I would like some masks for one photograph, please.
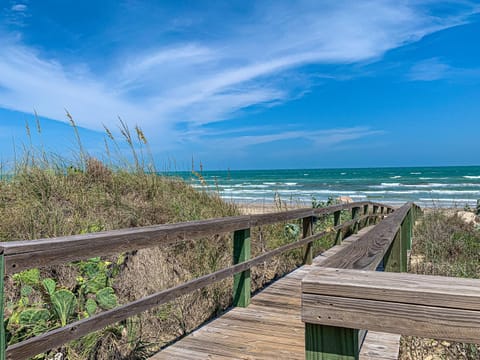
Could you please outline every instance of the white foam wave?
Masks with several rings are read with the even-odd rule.
[[[372,185],[368,187],[372,188],[376,188],[380,189],[396,187],[415,188],[426,188],[424,189],[432,188],[436,188],[459,187],[480,187],[480,184],[466,183],[465,184],[461,183],[438,183],[416,184],[412,184],[392,183],[382,183],[379,185]]]
[[[431,190],[431,193],[439,194],[454,195],[480,195],[480,190],[474,191],[476,190]]]
[[[480,179],[480,176],[463,176],[463,178],[470,179]]]
[[[469,199],[449,198],[421,198],[418,200],[423,201],[427,201],[435,203],[436,202],[448,202],[453,204],[464,203],[474,203],[477,201],[474,199]]]
[[[389,178],[391,179],[398,179],[402,177],[403,176],[396,175],[398,176],[393,176]]]
[[[420,175],[423,173],[421,172],[410,172],[411,175]]]

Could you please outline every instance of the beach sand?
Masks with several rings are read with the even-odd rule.
[[[307,204],[291,204],[279,206],[279,205],[271,202],[257,203],[252,203],[238,202],[234,204],[240,209],[240,210],[243,215],[263,214],[267,213],[271,213],[284,211],[311,207],[311,205]]]

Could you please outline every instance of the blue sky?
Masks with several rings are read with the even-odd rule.
[[[13,148],[29,142],[25,134],[25,120],[30,123],[33,143],[63,155],[73,152],[76,144],[64,110],[69,111],[80,126],[84,145],[92,155],[102,157],[104,152],[104,124],[118,137],[118,116],[132,127],[139,125],[146,134],[158,165],[174,162],[177,169],[188,169],[193,158],[207,169],[291,168],[450,165],[478,165],[478,139],[480,129],[480,2],[468,1],[196,1],[18,1],[0,0],[0,161],[7,162],[13,157]],[[39,114],[42,130],[40,135],[35,131],[34,110]]]

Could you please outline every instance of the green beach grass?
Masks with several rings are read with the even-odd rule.
[[[425,214],[414,229],[414,240],[409,268],[409,272],[430,275],[437,275],[455,277],[480,278],[480,228],[474,224],[465,222],[458,214],[457,210],[434,208],[426,210]],[[472,360],[480,358],[480,346],[432,339],[425,339],[413,337],[403,337],[401,343],[401,350],[400,359],[405,360],[430,359],[428,360],[453,359]]]

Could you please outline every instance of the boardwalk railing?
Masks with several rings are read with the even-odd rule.
[[[416,205],[409,203],[398,209],[355,243],[332,256],[310,272],[302,281],[302,319],[305,324],[306,359],[358,359],[363,338],[360,334],[370,330],[443,339],[471,343],[480,343],[480,280],[458,279],[410,274],[399,274],[406,271],[407,259],[407,251],[411,244],[411,231],[415,216],[419,210]],[[378,272],[374,271],[382,261],[385,270],[396,273]]]
[[[337,243],[341,242],[344,230],[351,227],[354,231],[392,213],[387,219],[406,219],[406,213],[404,208],[395,211],[388,205],[370,202],[357,202],[321,208],[304,209],[268,214],[241,216],[146,227],[48,239],[6,242],[0,243],[0,322],[0,360],[9,359],[25,359],[60,346],[72,340],[170,301],[184,294],[201,288],[234,275],[233,306],[248,306],[250,299],[250,267],[262,264],[267,260],[284,252],[301,247],[305,248],[304,262],[308,264],[312,263],[312,246],[313,242],[327,235],[329,231],[313,234],[313,225],[315,218],[333,214]],[[6,348],[5,342],[4,313],[4,276],[32,268],[53,265],[78,260],[152,247],[164,247],[186,241],[233,231],[233,265],[169,289],[163,290],[148,296],[78,321],[10,346]],[[303,219],[303,238],[250,259],[250,228],[299,219]],[[348,264],[362,264],[363,268],[375,268],[384,254],[381,250],[391,243],[390,234],[379,233],[379,241],[372,239],[365,245],[373,245],[373,252],[366,246],[347,254]],[[387,263],[396,268],[406,260],[401,256],[397,256],[392,252]],[[341,211],[351,211],[352,219],[341,224]],[[383,220],[372,231],[382,227]]]

